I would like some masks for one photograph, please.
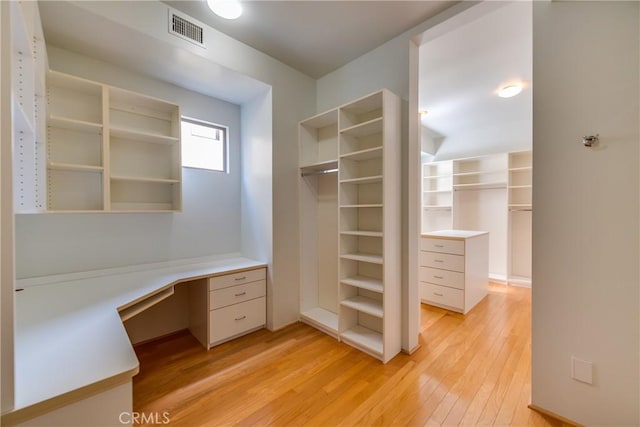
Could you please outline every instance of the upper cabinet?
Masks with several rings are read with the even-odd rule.
[[[176,104],[50,70],[47,75],[46,154],[47,210],[51,212],[172,212],[181,210],[180,110]]]

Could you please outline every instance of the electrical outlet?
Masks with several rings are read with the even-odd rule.
[[[571,377],[576,380],[589,384],[593,384],[593,362],[583,360],[572,356],[571,359]]]

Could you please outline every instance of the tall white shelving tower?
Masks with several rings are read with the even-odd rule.
[[[335,109],[300,122],[301,281],[301,320],[385,362],[400,352],[401,322],[400,213],[400,99],[387,90],[381,90]]]

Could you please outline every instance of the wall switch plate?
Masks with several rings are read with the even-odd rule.
[[[572,355],[571,360],[571,377],[576,380],[589,384],[593,384],[593,366],[592,362],[579,359]]]

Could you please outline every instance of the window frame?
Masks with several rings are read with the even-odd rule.
[[[183,165],[182,152],[183,148],[181,148],[181,167],[184,168],[203,170],[220,173],[229,173],[229,127],[227,126],[200,119],[198,119],[186,116],[181,116],[180,120],[181,132],[181,145],[182,146],[185,140],[184,135],[182,135],[182,123],[185,122],[203,126],[220,130],[223,134],[222,149],[223,163],[223,170],[214,169],[203,167]]]

